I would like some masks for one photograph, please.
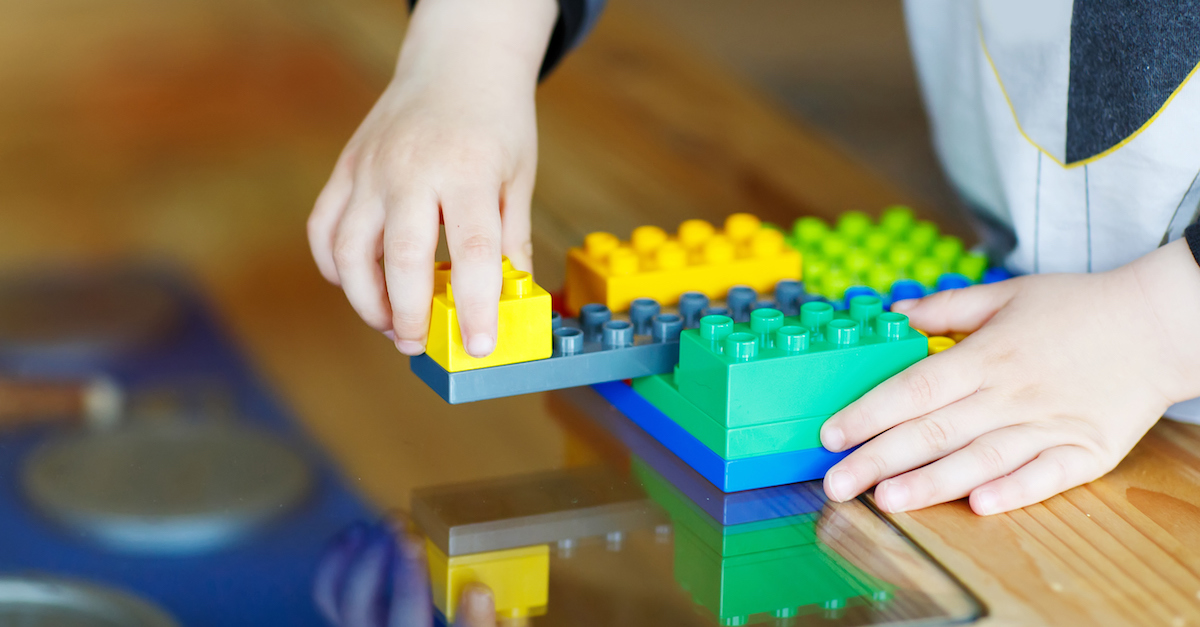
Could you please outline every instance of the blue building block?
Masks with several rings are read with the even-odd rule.
[[[820,482],[814,481],[729,493],[722,492],[634,423],[590,387],[585,387],[555,392],[612,434],[634,454],[644,461],[711,517],[723,525],[733,525],[774,519],[819,511],[827,501]]]
[[[849,453],[836,453],[820,448],[731,460],[723,459],[622,382],[615,381],[593,386],[601,395],[629,418],[720,490],[730,492],[777,486],[822,478],[827,470]]]
[[[1013,277],[1012,273],[1001,267],[995,267],[987,270],[984,274],[981,283],[988,284],[1002,281]]]

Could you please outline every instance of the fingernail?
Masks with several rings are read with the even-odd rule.
[[[828,477],[826,481],[828,496],[835,501],[842,502],[848,499],[852,492],[855,482],[852,474],[843,470],[834,470]]]
[[[909,500],[909,489],[904,485],[900,483],[887,482],[879,485],[876,489],[876,497],[882,509],[890,513],[897,513],[903,511],[907,505]]]
[[[397,350],[406,355],[413,356],[419,355],[423,353],[425,349],[424,345],[421,343],[409,340],[401,340],[396,343]]]
[[[383,335],[390,340],[394,342],[396,340],[395,331],[388,329],[390,330],[383,331]]]
[[[830,427],[821,431],[820,435],[823,446],[828,450],[832,452],[837,452],[841,450],[845,443],[845,436],[841,429],[834,427]]]
[[[993,489],[982,489],[973,494],[970,500],[973,509],[978,515],[985,516],[996,514],[999,508],[999,496]]]
[[[917,299],[908,299],[895,302],[891,306],[891,310],[894,312],[903,312],[912,309],[918,301]]]
[[[491,354],[495,346],[495,341],[490,335],[484,334],[476,334],[471,336],[467,348],[467,352],[474,357],[481,358]]]

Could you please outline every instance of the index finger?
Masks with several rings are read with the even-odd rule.
[[[975,351],[961,345],[928,357],[883,382],[827,420],[821,430],[822,445],[828,450],[836,452],[858,445],[902,422],[933,412],[977,391],[982,383],[982,372],[975,357]]]

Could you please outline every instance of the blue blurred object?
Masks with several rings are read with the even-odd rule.
[[[896,302],[902,300],[921,298],[926,295],[925,287],[920,282],[909,279],[902,279],[893,283],[891,290],[891,302]]]
[[[177,278],[155,278],[180,300],[183,319],[174,335],[145,350],[104,359],[82,361],[58,354],[39,356],[30,352],[0,357],[0,371],[16,372],[33,377],[74,377],[106,374],[134,397],[141,391],[183,389],[198,382],[216,386],[228,396],[238,423],[273,434],[301,453],[314,473],[309,499],[265,529],[221,550],[185,556],[131,555],[104,550],[88,540],[53,525],[36,512],[20,490],[19,479],[28,452],[57,434],[53,428],[12,431],[0,437],[0,536],[3,540],[3,568],[9,572],[34,572],[74,577],[127,589],[160,605],[184,625],[260,626],[276,625],[325,627],[311,597],[312,580],[322,549],[330,537],[353,521],[373,518],[377,515],[349,489],[318,447],[312,443],[252,370],[200,299]],[[208,409],[200,402],[189,419],[201,420]]]
[[[972,285],[971,279],[961,274],[955,273],[946,273],[939,276],[936,285],[936,291],[941,291],[968,287]]]
[[[980,283],[987,284],[999,282],[1013,277],[1014,275],[1002,267],[995,267],[987,269],[984,274]]]

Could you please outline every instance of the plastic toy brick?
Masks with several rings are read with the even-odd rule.
[[[724,459],[730,459],[816,448],[821,446],[819,432],[828,415],[792,420],[786,420],[742,427],[725,427],[697,407],[680,393],[675,383],[675,373],[634,379],[633,385],[634,390]]]
[[[877,225],[865,214],[853,211],[842,214],[834,228],[817,217],[804,217],[795,222],[787,241],[804,255],[804,276],[810,291],[833,301],[841,301],[849,287],[867,286],[883,296],[891,293],[898,280],[910,280],[921,286],[921,295],[935,290],[950,289],[980,282],[988,265],[987,257],[980,253],[964,252],[961,239],[941,234],[934,223],[916,220],[911,209],[899,205],[884,210]]]
[[[538,616],[545,613],[548,601],[549,577],[549,545],[540,545],[452,557],[445,556],[432,542],[427,540],[426,549],[434,604],[449,621],[453,620],[462,589],[468,583],[479,582],[489,586],[493,592],[497,617],[502,619]]]
[[[929,355],[939,353],[955,345],[956,341],[951,338],[943,336],[928,337]]]
[[[680,586],[691,594],[693,599],[726,625],[747,625],[755,615],[780,619],[809,614],[825,613],[827,618],[837,618],[837,611],[851,605],[885,603],[891,598],[892,587],[866,574],[819,543],[794,546],[736,556],[723,556],[711,550],[686,527],[676,526],[674,537],[674,574]]]
[[[612,234],[600,232],[588,234],[582,248],[572,248],[568,253],[566,287],[566,309],[574,315],[587,303],[600,302],[617,311],[623,311],[637,298],[646,297],[673,305],[685,291],[699,291],[715,299],[736,285],[745,285],[760,291],[768,290],[781,279],[800,279],[801,255],[785,244],[783,234],[774,229],[764,228],[758,218],[749,214],[733,214],[727,218],[723,231],[717,232],[711,224],[702,220],[690,220],[681,224],[677,233],[671,237],[660,227],[645,226],[635,229],[629,242],[621,242]]]
[[[503,263],[502,290],[498,311],[498,335],[494,352],[487,357],[477,358],[468,355],[463,345],[450,279],[450,263],[440,262],[435,269],[435,290],[431,311],[431,320],[425,355],[448,372],[457,372],[546,358],[551,355],[551,298],[549,293],[534,283],[529,273],[515,270],[506,257]]]
[[[585,307],[581,318],[564,321],[555,313],[546,328],[554,330],[546,339],[547,346],[551,346],[553,352],[547,359],[455,372],[448,371],[426,354],[410,358],[410,369],[448,403],[456,404],[632,378],[670,372],[678,360],[678,337],[683,325],[682,317],[668,313],[653,313],[642,318],[643,312],[627,321],[611,319],[611,312],[602,305]]]
[[[814,522],[821,516],[819,511],[738,525],[723,525],[708,515],[644,462],[635,458],[632,471],[641,481],[648,495],[665,510],[676,527],[683,526],[697,536],[705,546],[723,556],[741,555],[787,547],[811,544],[817,541]]]
[[[729,460],[722,458],[639,395],[628,384],[618,381],[593,386],[596,390],[626,416],[720,490],[730,492],[776,486],[821,478],[838,461],[850,452],[833,453],[821,448]]]
[[[414,521],[438,549],[451,557],[586,537],[653,527],[662,521],[644,492],[634,483],[603,465],[418,489],[413,492],[411,510]],[[489,507],[479,508],[484,501]]]
[[[592,388],[587,387],[557,391],[552,395],[581,410],[593,421],[613,435],[639,459],[651,467],[714,520],[724,525],[740,524],[820,511],[826,500],[821,484],[815,481],[729,493],[720,490],[631,421]]]
[[[906,315],[882,311],[880,299],[860,296],[852,300],[849,311],[836,313],[827,303],[812,302],[802,305],[800,317],[785,317],[778,310],[762,309],[753,312],[751,323],[735,323],[727,317],[713,316],[701,320],[700,328],[682,333],[676,383],[681,394],[708,415],[729,428],[833,414],[875,386],[927,355],[927,339],[909,326]]]

